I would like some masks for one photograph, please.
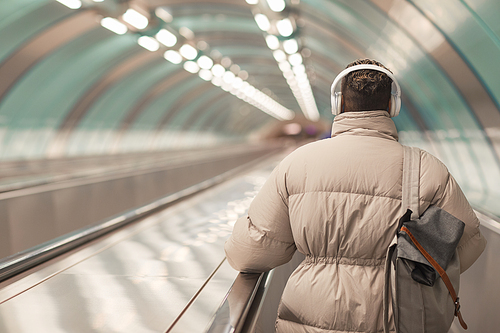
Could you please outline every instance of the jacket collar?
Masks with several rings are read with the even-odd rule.
[[[336,116],[332,128],[332,137],[347,134],[363,136],[371,136],[384,138],[396,141],[398,141],[398,137],[397,130],[393,121],[389,116],[389,112],[381,110],[381,111],[346,112]]]

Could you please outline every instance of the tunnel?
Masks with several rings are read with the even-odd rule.
[[[500,271],[494,255],[500,231],[500,40],[500,2],[491,0],[61,0],[0,0],[0,257],[6,258],[64,237],[134,210],[139,216],[143,207],[170,194],[156,209],[181,192],[213,179],[277,152],[289,152],[303,143],[329,138],[334,117],[331,110],[331,85],[336,75],[355,59],[376,59],[392,71],[401,86],[402,106],[400,115],[394,118],[401,144],[419,147],[439,158],[447,166],[477,213],[491,221],[490,253],[483,255],[486,283],[493,282]],[[11,310],[1,310],[14,295],[8,288],[0,304],[0,332],[25,332],[16,323],[22,319],[7,319]],[[489,316],[483,329],[469,332],[486,332],[499,323]],[[477,310],[473,322],[482,323],[481,310]],[[499,296],[498,281],[491,294]],[[478,293],[476,285],[467,295]]]

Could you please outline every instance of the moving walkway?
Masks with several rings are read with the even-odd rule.
[[[289,275],[302,259],[298,253],[290,263],[263,274],[239,274],[230,267],[224,257],[223,244],[230,234],[235,220],[246,213],[248,206],[278,161],[283,157],[282,153],[262,158],[248,166],[234,169],[101,223],[74,232],[11,257],[0,263],[0,326],[0,332],[209,332],[272,332],[280,296]],[[463,314],[470,327],[467,332],[495,332],[500,324],[498,315],[500,288],[497,255],[500,244],[500,220],[477,211],[482,224],[482,231],[489,243],[486,251],[471,269],[463,274],[460,292]],[[458,324],[449,331],[454,333],[463,332]]]

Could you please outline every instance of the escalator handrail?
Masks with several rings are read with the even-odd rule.
[[[194,185],[159,199],[143,206],[133,209],[101,222],[82,228],[23,251],[17,253],[0,260],[0,282],[4,281],[27,270],[47,261],[70,251],[78,247],[110,232],[123,227],[139,219],[199,192],[214,186],[230,178],[269,157],[272,152],[261,157]]]
[[[497,233],[498,234],[500,234],[500,217],[491,214],[479,209],[475,208],[474,209],[474,210],[481,223],[481,226],[483,226]]]
[[[265,286],[272,275],[272,271],[260,273],[239,273],[219,308],[217,310],[208,328],[207,333],[240,333],[248,321],[250,321],[258,314],[252,313],[251,309],[255,307],[256,303],[260,303]]]

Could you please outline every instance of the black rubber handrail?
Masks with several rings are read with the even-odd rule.
[[[212,187],[261,162],[276,152],[271,152],[259,158],[204,181],[140,207],[131,210],[106,220],[64,235],[26,250],[20,252],[0,260],[0,282],[4,281],[27,270],[47,261],[70,251],[110,232],[123,227],[163,208],[208,188]]]
[[[238,333],[242,332],[243,328],[259,314],[255,311],[250,310],[259,306],[263,296],[266,283],[271,276],[270,272],[252,274],[248,273],[239,273],[232,286],[220,306],[217,310],[206,333]]]

